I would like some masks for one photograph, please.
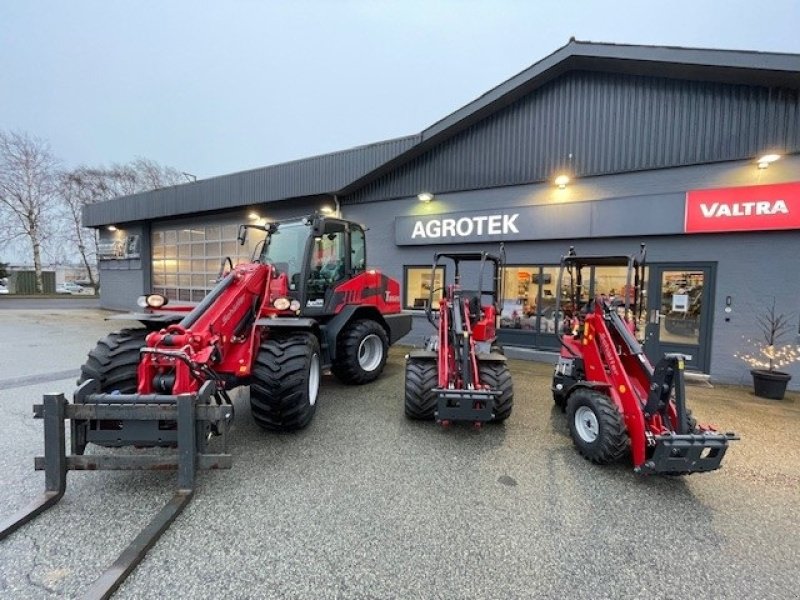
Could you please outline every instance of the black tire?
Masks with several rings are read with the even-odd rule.
[[[580,454],[592,462],[598,464],[609,464],[617,461],[628,451],[629,440],[621,413],[609,397],[595,390],[582,388],[576,390],[570,395],[567,405],[568,424],[573,441]],[[581,419],[581,424],[576,424],[577,419]]]
[[[405,414],[409,419],[420,420],[430,420],[434,418],[437,405],[437,399],[433,391],[437,386],[438,380],[437,361],[428,359],[408,358],[406,362],[405,375]]]
[[[383,327],[374,320],[357,320],[347,325],[340,333],[336,342],[337,346],[336,359],[332,364],[331,371],[341,382],[350,385],[359,385],[369,383],[378,378],[384,369],[388,354],[388,337]]]
[[[262,341],[253,369],[250,390],[251,413],[256,423],[264,429],[275,431],[291,431],[304,428],[310,423],[315,413],[321,375],[319,342],[314,335],[306,333],[295,333],[287,335],[271,337]]]
[[[691,409],[686,408],[686,426],[687,424],[686,431],[689,433],[695,433],[697,429],[697,420],[693,415]]]
[[[143,328],[126,329],[113,333],[98,341],[97,346],[89,352],[87,361],[81,368],[81,374],[78,380],[78,385],[89,379],[95,379],[99,384],[101,392],[118,392],[124,394],[136,393],[138,385],[137,370],[140,357],[139,350],[145,346],[145,338],[150,331]]]
[[[507,419],[511,414],[513,407],[514,396],[512,378],[507,363],[503,362],[486,361],[479,364],[479,375],[482,383],[489,385],[491,389],[500,391],[501,393],[495,400],[493,409],[494,415],[492,422],[501,422]]]

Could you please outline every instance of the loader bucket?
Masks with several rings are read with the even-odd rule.
[[[66,475],[69,470],[177,470],[178,486],[172,498],[128,546],[119,557],[87,591],[86,598],[109,598],[163,533],[188,504],[193,495],[196,469],[231,468],[231,457],[227,452],[227,432],[234,408],[229,405],[217,405],[210,402],[215,390],[213,382],[206,382],[198,393],[177,395],[100,394],[95,380],[88,380],[75,392],[74,403],[70,404],[62,394],[45,394],[43,404],[34,405],[34,417],[44,419],[45,455],[34,460],[35,470],[45,470],[45,493],[27,507],[0,524],[0,540],[6,538],[19,528],[58,502],[66,491]],[[92,435],[88,424],[96,420],[107,420],[143,425],[139,430],[134,426],[119,431],[118,435],[132,435],[131,439],[120,439],[118,445],[135,445],[152,435],[159,436],[158,422],[167,420],[175,422],[174,436],[177,453],[170,455],[84,455],[84,450]],[[220,454],[208,454],[206,433],[211,425],[223,435],[224,451]],[[70,420],[71,454],[67,454],[65,446],[65,420]]]
[[[720,468],[722,460],[728,448],[728,442],[740,438],[731,432],[725,434],[705,432],[696,434],[668,434],[655,436],[655,446],[652,456],[636,471],[642,474],[683,474],[712,471]]]

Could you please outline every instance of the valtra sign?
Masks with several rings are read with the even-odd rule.
[[[771,230],[800,229],[800,182],[764,185],[691,191],[687,193],[685,208],[685,233],[698,233]]]

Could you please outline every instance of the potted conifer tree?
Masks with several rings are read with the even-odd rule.
[[[781,343],[791,331],[790,317],[776,311],[776,303],[774,297],[772,303],[757,320],[761,334],[760,339],[747,340],[755,345],[754,351],[736,353],[737,357],[745,361],[751,367],[755,396],[772,399],[783,399],[791,374],[779,370],[785,366],[800,359],[800,347],[786,343]]]

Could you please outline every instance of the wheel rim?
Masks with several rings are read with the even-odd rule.
[[[316,402],[320,383],[320,368],[319,357],[316,353],[311,356],[308,381],[308,397],[310,406],[314,406]]]
[[[599,426],[597,418],[594,412],[588,406],[580,406],[577,410],[574,417],[574,421],[576,432],[582,440],[588,443],[594,442],[599,437]]]
[[[363,339],[360,344],[358,350],[358,362],[362,370],[369,372],[377,369],[381,362],[383,357],[383,343],[379,336],[375,334],[370,334]]]

